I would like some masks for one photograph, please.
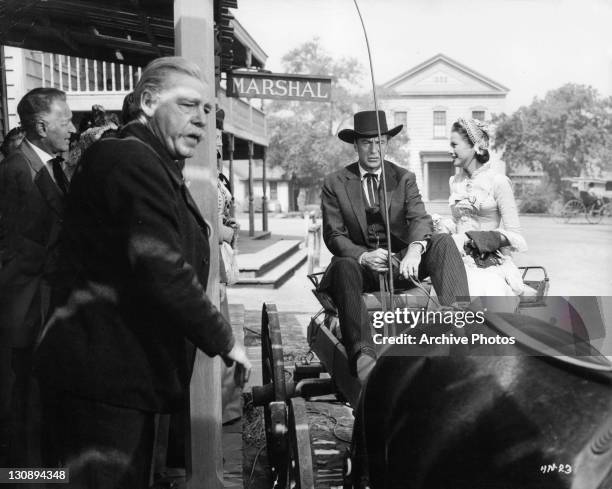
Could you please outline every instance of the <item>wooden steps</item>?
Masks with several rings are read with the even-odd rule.
[[[278,288],[288,279],[292,276],[296,269],[300,267],[307,259],[307,251],[299,248],[303,240],[288,239],[279,241],[255,253],[241,254],[237,256],[240,273],[239,281],[232,287],[253,287]]]
[[[298,250],[302,240],[281,240],[255,253],[241,254],[237,254],[237,259],[241,278],[251,278],[261,276]]]

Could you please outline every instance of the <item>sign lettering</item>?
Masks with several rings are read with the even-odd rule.
[[[278,74],[274,73],[248,72],[234,71],[228,79],[228,86],[227,95],[231,97],[273,99],[331,102],[331,78],[319,76]]]

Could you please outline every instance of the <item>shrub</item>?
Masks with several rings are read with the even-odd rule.
[[[518,206],[520,213],[548,213],[551,205],[558,197],[557,194],[552,186],[547,184],[542,184],[535,186],[529,186],[525,187],[521,194],[517,196]]]

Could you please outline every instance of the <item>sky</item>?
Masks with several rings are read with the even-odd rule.
[[[357,0],[364,18],[373,55],[376,83],[382,84],[433,56],[442,53],[509,88],[506,105],[508,113],[530,103],[535,96],[542,97],[548,91],[569,82],[591,85],[603,95],[612,97],[612,0],[437,0]],[[318,36],[323,47],[334,57],[352,56],[359,59],[368,68],[366,44],[353,0],[239,0],[235,16],[269,56],[266,68],[275,71],[282,71],[280,60],[286,52]]]

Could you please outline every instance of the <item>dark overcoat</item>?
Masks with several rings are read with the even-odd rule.
[[[334,256],[359,258],[361,254],[371,249],[367,240],[367,229],[366,212],[358,163],[357,162],[326,176],[322,192],[323,237],[326,245]],[[384,167],[387,186],[387,202],[392,240],[393,252],[404,252],[411,242],[427,240],[433,232],[433,225],[431,217],[426,211],[413,173],[385,160]]]
[[[72,180],[66,208],[65,230],[62,236],[61,260],[69,260],[75,283],[64,306],[58,309],[45,330],[37,355],[37,373],[45,388],[65,391],[78,397],[150,412],[170,412],[182,409],[193,366],[194,345],[210,355],[228,353],[234,343],[231,327],[207,297],[205,288],[208,278],[210,253],[209,240],[210,228],[201,215],[184,183],[179,162],[173,160],[153,133],[138,120],[126,126],[118,138],[101,139],[86,152]]]
[[[47,281],[56,273],[59,236],[62,223],[64,202],[60,189],[53,181],[44,163],[25,140],[16,151],[0,163],[0,252],[2,260],[0,271],[0,341],[15,347],[30,347],[38,335],[48,307],[48,294],[41,290],[43,280]]]

